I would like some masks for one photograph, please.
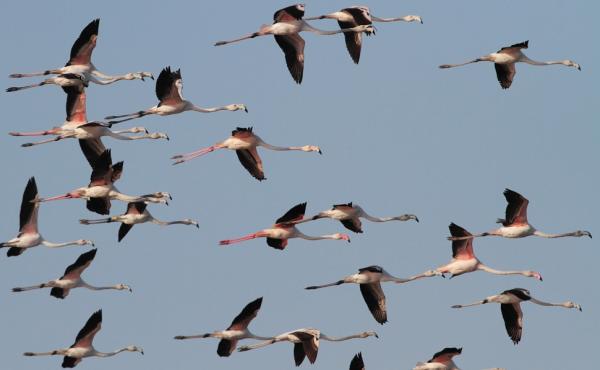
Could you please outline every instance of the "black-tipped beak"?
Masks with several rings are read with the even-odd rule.
[[[199,225],[197,224],[195,224],[196,228],[199,229]]]
[[[374,336],[379,339],[379,337],[377,333],[375,333]]]
[[[418,224],[420,222],[418,218],[418,217],[415,216],[415,220]]]
[[[91,242],[91,246],[94,247],[95,247],[95,243],[93,242]]]
[[[318,152],[321,156],[323,153],[321,149],[319,149]]]
[[[578,65],[578,68],[577,68],[580,72],[582,70],[580,65],[579,67]]]
[[[582,312],[582,308],[583,307],[579,306],[579,311]]]

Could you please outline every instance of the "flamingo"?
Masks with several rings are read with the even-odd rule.
[[[592,238],[590,231],[580,230],[558,234],[548,234],[535,229],[527,220],[527,209],[529,201],[519,193],[509,189],[505,189],[504,195],[508,203],[505,213],[505,219],[498,219],[497,223],[503,224],[500,228],[479,234],[465,236],[457,238],[453,236],[447,239],[453,240],[487,236],[499,236],[507,238],[521,238],[533,235],[545,238],[578,237],[587,236]]]
[[[80,146],[85,156],[93,169],[89,186],[78,188],[63,195],[46,198],[36,199],[36,202],[44,202],[65,199],[86,199],[86,203],[87,209],[93,212],[104,215],[109,213],[111,205],[110,201],[115,199],[127,202],[136,202],[141,201],[155,203],[163,203],[168,204],[167,198],[171,199],[170,193],[160,192],[139,196],[130,196],[119,192],[113,184],[120,178],[123,170],[123,161],[113,164],[110,149],[104,149],[101,153],[97,153],[99,149],[103,149],[101,142],[90,140],[80,140]]]
[[[371,336],[379,337],[375,331],[369,331],[342,337],[332,337],[328,336],[316,329],[311,328],[298,329],[278,335],[272,339],[255,344],[238,347],[238,351],[242,352],[267,346],[278,342],[287,341],[294,344],[294,358],[296,366],[300,366],[306,356],[312,365],[316,360],[318,353],[320,340],[339,342],[357,338],[367,338]]]
[[[537,66],[543,66],[560,64],[570,67],[574,67],[581,71],[580,65],[571,60],[551,61],[542,62],[529,59],[522,51],[522,49],[527,49],[529,40],[503,48],[498,51],[464,63],[456,64],[443,64],[438,67],[443,69],[457,67],[473,63],[484,61],[494,62],[497,77],[502,89],[508,89],[512,83],[516,72],[515,63],[521,62]]]
[[[330,19],[336,19],[341,29],[347,29],[362,25],[372,25],[373,22],[398,22],[398,21],[423,23],[422,18],[417,15],[411,15],[395,18],[381,18],[373,16],[367,6],[354,6],[342,9],[339,11],[315,17],[304,18],[307,20]],[[361,33],[356,32],[354,33],[344,33],[346,46],[350,56],[356,65],[359,63],[362,43],[362,37]],[[368,36],[372,35],[371,32],[364,32]],[[372,33],[375,34],[375,30]]]
[[[86,225],[106,223],[117,222],[121,223],[118,233],[118,241],[120,242],[127,234],[135,224],[139,224],[149,222],[163,226],[166,226],[175,224],[194,225],[199,229],[198,222],[190,219],[186,219],[175,221],[166,222],[154,218],[146,208],[147,204],[142,201],[137,202],[132,202],[128,203],[126,213],[121,215],[108,217],[108,218],[92,220],[84,219],[79,220],[80,223]]]
[[[349,368],[349,370],[365,370],[365,367],[361,352],[359,352],[359,353],[355,355],[351,361]]]
[[[149,133],[144,127],[135,127],[127,130],[113,131],[109,129],[110,126],[105,123],[96,121],[88,122],[86,115],[86,95],[85,90],[81,87],[62,87],[67,94],[67,99],[66,108],[67,114],[66,121],[59,127],[55,127],[49,130],[34,132],[11,132],[10,135],[15,136],[32,136],[55,135],[52,139],[37,142],[21,144],[24,148],[42,144],[54,142],[64,139],[73,138],[81,140],[98,139],[103,136],[108,136],[120,140],[159,139],[170,139],[165,133]],[[138,133],[143,131],[146,135],[134,136],[128,136],[122,134],[126,133]]]
[[[355,284],[359,284],[360,290],[364,300],[369,310],[376,321],[382,325],[387,322],[386,298],[381,286],[381,282],[406,283],[421,277],[428,276],[443,275],[437,271],[429,271],[421,275],[412,277],[405,279],[396,277],[390,274],[380,266],[374,265],[360,268],[358,273],[345,277],[335,282],[327,284],[307,287],[304,289],[311,290],[351,283]]]
[[[325,239],[338,240],[344,240],[350,242],[349,235],[337,233],[329,235],[315,236],[309,236],[304,234],[297,229],[293,223],[295,221],[301,220],[304,216],[306,208],[306,203],[300,203],[292,208],[281,217],[277,219],[275,224],[270,228],[253,233],[237,239],[233,239],[223,240],[218,243],[221,245],[227,245],[257,238],[265,237],[268,245],[273,248],[280,250],[284,250],[288,243],[288,239],[295,238],[299,238],[309,240],[321,240]]]
[[[73,344],[68,348],[58,349],[48,352],[43,352],[39,353],[33,352],[25,352],[23,356],[48,356],[57,355],[64,356],[62,364],[62,368],[74,368],[83,358],[90,357],[110,357],[125,351],[132,352],[139,352],[143,355],[144,353],[142,348],[131,345],[112,352],[99,352],[94,348],[92,343],[95,336],[101,329],[102,317],[102,310],[98,310],[92,314],[84,326],[79,332]]]
[[[434,354],[430,360],[425,363],[423,362],[418,362],[416,366],[412,370],[460,370],[457,366],[453,361],[453,357],[462,354],[462,348],[448,347]]]
[[[248,327],[251,322],[257,315],[261,307],[262,301],[262,296],[247,304],[239,314],[235,317],[230,325],[226,330],[198,335],[185,336],[181,335],[173,338],[179,340],[202,338],[207,338],[211,337],[221,339],[218,345],[217,354],[222,357],[227,357],[231,355],[235,349],[239,340],[249,338],[261,340],[270,340],[274,338],[270,337],[264,337],[255,335],[248,330]]]
[[[248,113],[247,107],[243,104],[232,104],[220,107],[204,108],[198,106],[189,101],[183,99],[182,88],[183,90],[183,83],[180,68],[176,71],[171,71],[170,65],[162,70],[157,79],[155,91],[159,102],[156,106],[130,114],[108,116],[104,119],[110,119],[109,124],[115,124],[150,115],[155,114],[163,116],[181,113],[187,111],[195,111],[205,113],[210,113],[220,111],[234,111],[243,110]],[[121,117],[123,119],[114,120]]]
[[[500,275],[522,275],[526,277],[531,277],[541,281],[543,280],[540,273],[533,271],[502,271],[493,269],[482,263],[475,255],[473,249],[473,238],[468,239],[456,240],[452,240],[452,260],[447,264],[439,267],[434,270],[442,274],[451,273],[450,278],[479,270],[493,274]],[[453,237],[467,237],[472,235],[467,230],[453,223],[449,225],[450,232]]]
[[[273,35],[277,43],[284,53],[288,69],[292,77],[296,83],[300,84],[303,78],[304,62],[304,48],[305,42],[299,34],[301,32],[311,32],[320,35],[332,35],[340,33],[349,33],[362,32],[371,33],[375,30],[372,25],[359,25],[354,27],[331,31],[326,31],[315,28],[302,19],[304,15],[305,9],[304,4],[296,4],[279,10],[274,13],[274,23],[271,25],[263,25],[258,31],[234,40],[217,42],[214,46],[219,46],[237,42],[259,36]]]
[[[59,243],[55,243],[45,240],[38,231],[38,221],[39,203],[35,201],[38,199],[38,191],[35,178],[31,177],[28,181],[23,194],[20,211],[20,215],[19,232],[16,237],[8,241],[0,243],[0,248],[8,247],[7,257],[17,256],[21,255],[26,249],[32,248],[41,245],[51,248],[56,248],[74,245],[84,246],[85,245],[94,245],[93,241],[82,239],[69,242]]]
[[[295,223],[301,223],[324,218],[329,218],[340,221],[345,228],[357,233],[363,233],[362,226],[360,218],[364,218],[370,221],[374,222],[405,221],[414,220],[419,223],[417,216],[412,214],[405,214],[400,216],[388,217],[375,217],[368,214],[357,204],[350,203],[344,204],[339,204],[333,205],[332,209],[320,212],[316,215]]]
[[[14,292],[22,292],[36,289],[51,288],[50,295],[59,299],[63,299],[67,297],[71,289],[80,288],[84,288],[96,291],[103,290],[128,290],[132,293],[132,289],[127,284],[117,284],[112,286],[98,287],[90,285],[81,278],[81,274],[90,266],[95,257],[97,249],[93,249],[80,255],[76,261],[67,267],[62,277],[38,285],[27,287],[19,287],[11,289]]]
[[[59,85],[63,87],[70,86],[86,86],[91,82],[102,85],[106,85],[121,80],[130,80],[139,79],[144,80],[145,77],[153,78],[152,74],[148,72],[139,72],[129,73],[119,76],[111,76],[98,71],[91,61],[92,53],[96,45],[100,20],[96,18],[86,26],[72,46],[69,60],[65,66],[61,68],[46,70],[42,72],[26,73],[19,73],[8,75],[12,78],[18,78],[51,75],[58,75],[57,77],[48,79],[37,84],[19,87],[9,87],[6,92],[18,91],[24,89],[51,84]],[[74,75],[80,76],[80,78],[74,77]]]
[[[182,163],[219,149],[224,149],[235,150],[239,160],[243,166],[252,176],[260,181],[265,180],[262,162],[256,147],[263,147],[270,150],[279,151],[293,151],[316,152],[322,154],[321,149],[317,146],[307,145],[298,147],[298,146],[283,147],[271,145],[265,142],[258,136],[254,134],[252,127],[245,128],[237,127],[232,133],[230,137],[209,147],[185,154],[173,156],[171,159],[175,160],[174,165]]]
[[[519,343],[522,337],[523,321],[523,313],[520,306],[521,302],[529,301],[536,304],[544,306],[552,306],[582,310],[580,305],[571,301],[567,301],[562,303],[550,303],[539,300],[531,296],[529,290],[521,288],[514,288],[473,303],[461,305],[453,305],[452,308],[461,308],[491,303],[499,303],[501,307],[501,311],[507,333],[515,345]]]

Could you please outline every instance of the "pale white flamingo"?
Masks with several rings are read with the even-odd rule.
[[[394,18],[380,18],[372,15],[367,6],[352,6],[354,7],[344,8],[339,11],[319,16],[305,18],[305,20],[332,19],[337,20],[341,29],[347,29],[362,25],[372,25],[373,22],[398,22],[398,21],[423,23],[422,18],[417,15],[410,15]],[[362,35],[358,32],[352,33],[344,33],[347,49],[353,61],[358,64],[360,59],[362,42]],[[371,32],[366,31],[365,34],[370,37]],[[373,30],[372,34],[375,34],[375,30]]]
[[[79,220],[80,223],[86,225],[106,223],[116,222],[120,222],[121,225],[118,231],[118,241],[120,242],[124,238],[134,225],[149,222],[163,226],[178,224],[189,225],[194,225],[199,229],[198,222],[190,219],[186,219],[166,222],[156,219],[147,209],[147,204],[142,201],[134,202],[128,203],[126,213],[121,215],[108,217],[108,218],[92,220],[84,219]]]
[[[238,347],[238,351],[242,352],[267,346],[278,342],[287,341],[294,344],[294,355],[295,365],[299,367],[306,356],[311,364],[315,362],[318,354],[320,340],[332,341],[336,342],[340,341],[344,341],[357,338],[367,338],[371,336],[379,337],[375,331],[369,331],[342,337],[331,337],[324,334],[318,330],[313,328],[303,328],[278,335],[272,339],[255,344]]]
[[[369,310],[376,321],[382,325],[388,321],[387,317],[386,298],[381,286],[381,282],[405,283],[422,277],[435,276],[441,276],[441,273],[434,271],[429,271],[423,274],[405,279],[396,277],[390,274],[380,266],[374,265],[360,268],[358,273],[347,276],[335,282],[322,285],[312,286],[306,287],[307,290],[311,290],[351,283],[354,284],[359,284],[360,290],[364,300]]]
[[[62,87],[67,94],[66,110],[67,114],[66,121],[59,127],[55,127],[49,130],[34,132],[10,132],[9,134],[13,136],[32,136],[55,135],[54,138],[37,142],[21,144],[25,147],[54,142],[64,139],[72,138],[82,140],[88,140],[99,139],[103,136],[111,137],[115,139],[122,140],[157,139],[169,139],[168,135],[161,133],[149,133],[144,127],[136,127],[126,130],[112,131],[107,123],[94,121],[88,123],[86,113],[86,96],[85,89],[81,87]],[[139,133],[142,132],[146,134],[138,136],[128,136],[122,134],[126,133]]]
[[[571,301],[567,301],[562,303],[550,303],[539,300],[531,296],[529,290],[521,288],[514,288],[470,304],[457,305],[453,305],[452,308],[461,308],[490,303],[499,303],[501,307],[501,311],[507,333],[515,345],[519,343],[521,339],[523,326],[523,313],[520,306],[521,302],[529,301],[536,304],[544,306],[554,306],[582,310],[580,305]]]
[[[220,111],[234,111],[243,110],[248,113],[247,107],[243,104],[232,104],[220,107],[206,108],[200,107],[189,101],[183,99],[183,83],[180,68],[176,71],[171,71],[170,65],[162,70],[157,79],[155,91],[159,102],[157,105],[146,110],[142,110],[129,114],[108,116],[104,119],[110,119],[109,124],[115,124],[146,116],[155,114],[161,116],[176,114],[188,111],[195,111],[205,113],[210,113]]]
[[[258,31],[234,40],[216,42],[215,46],[224,45],[260,36],[273,35],[277,43],[284,53],[288,69],[292,77],[296,83],[300,84],[303,78],[304,62],[304,50],[305,40],[298,34],[301,32],[311,32],[320,35],[332,35],[340,33],[347,33],[364,32],[371,33],[375,30],[372,25],[358,25],[354,27],[332,31],[326,31],[315,28],[302,19],[304,15],[305,9],[304,4],[296,4],[279,10],[274,13],[274,23],[270,25],[263,25]]]
[[[355,355],[351,361],[349,368],[349,370],[365,370],[365,367],[361,352],[359,352],[359,353]]]
[[[230,137],[209,147],[185,154],[173,156],[171,159],[175,160],[174,165],[182,163],[219,149],[224,149],[235,150],[239,160],[243,166],[252,176],[260,181],[265,180],[264,172],[262,162],[257,150],[258,147],[276,151],[294,151],[315,152],[322,153],[319,147],[310,145],[284,147],[271,145],[263,141],[258,135],[254,134],[252,127],[245,128],[237,127],[232,133]]]
[[[306,203],[301,203],[292,208],[276,221],[275,225],[270,228],[261,230],[257,232],[250,234],[240,238],[223,240],[218,243],[221,245],[227,245],[257,238],[265,237],[268,245],[274,249],[284,250],[288,243],[288,239],[295,238],[299,238],[307,240],[321,240],[325,239],[338,240],[345,240],[350,242],[349,235],[337,233],[328,235],[316,236],[309,236],[302,233],[295,227],[294,222],[303,219],[306,208]]]
[[[519,62],[537,66],[543,66],[559,64],[570,67],[574,67],[581,71],[581,66],[571,60],[553,61],[548,61],[542,62],[529,59],[521,50],[528,48],[528,41],[523,42],[502,48],[498,51],[464,63],[456,64],[444,64],[439,66],[439,68],[446,69],[483,61],[493,62],[495,67],[497,78],[502,88],[507,89],[511,86],[516,72],[515,64]]]
[[[430,360],[426,362],[418,362],[412,370],[460,370],[454,362],[452,358],[462,353],[462,348],[448,347],[434,354]]]
[[[406,214],[398,216],[388,217],[375,217],[368,214],[357,204],[350,203],[344,204],[339,204],[333,205],[332,209],[320,212],[316,215],[297,222],[295,223],[301,223],[324,218],[329,218],[340,221],[345,228],[357,233],[363,233],[362,224],[360,218],[364,218],[370,221],[374,222],[405,221],[414,220],[419,223],[417,216],[412,214]]]
[[[447,264],[436,268],[435,271],[443,274],[447,273],[451,274],[450,278],[479,270],[493,274],[500,275],[520,275],[533,278],[542,281],[542,277],[539,272],[526,270],[522,271],[504,271],[491,268],[478,260],[474,253],[473,246],[473,238],[457,240],[452,240],[452,260]],[[467,237],[472,235],[465,229],[451,222],[449,229],[452,237]]]
[[[247,304],[243,309],[233,320],[228,328],[222,331],[215,331],[211,333],[207,333],[198,335],[184,336],[183,335],[175,336],[174,339],[179,340],[202,338],[215,338],[220,339],[217,350],[217,354],[222,357],[227,357],[231,355],[235,349],[239,340],[246,339],[270,340],[274,337],[264,337],[255,335],[248,330],[248,327],[251,322],[257,315],[261,307],[262,301],[262,297],[261,297]]]
[[[520,194],[510,189],[505,189],[503,194],[508,202],[505,213],[505,219],[498,219],[496,222],[502,224],[502,227],[484,233],[458,237],[451,236],[447,239],[453,240],[487,236],[499,236],[507,238],[520,238],[532,235],[545,238],[576,237],[588,236],[592,238],[590,231],[580,230],[571,232],[556,234],[548,234],[536,229],[528,222],[527,215],[528,200]]]
[[[139,347],[131,345],[112,352],[99,352],[94,348],[92,343],[96,334],[100,331],[102,320],[102,310],[99,310],[92,314],[84,326],[79,332],[73,344],[67,348],[57,349],[52,351],[36,353],[37,352],[25,352],[23,356],[50,356],[55,355],[64,356],[62,364],[62,368],[74,368],[83,358],[90,357],[110,357],[125,351],[132,352],[139,352],[144,355],[143,349]]]
[[[97,249],[93,249],[80,255],[76,261],[67,267],[62,277],[40,284],[34,286],[13,288],[12,292],[22,292],[36,289],[51,288],[50,295],[57,298],[62,299],[67,297],[71,289],[80,288],[84,288],[96,291],[105,290],[129,290],[131,293],[132,289],[127,284],[118,284],[110,286],[99,287],[90,285],[81,278],[81,274],[89,267],[95,257]]]
[[[120,193],[113,183],[121,177],[123,169],[123,161],[113,164],[110,149],[105,149],[101,152],[103,145],[97,140],[80,140],[79,142],[83,153],[92,167],[92,175],[88,186],[79,188],[62,195],[46,198],[36,199],[36,202],[44,202],[65,199],[85,199],[87,209],[93,212],[104,215],[109,214],[111,205],[111,200],[118,200],[126,202],[137,202],[141,201],[155,203],[161,203],[168,204],[168,199],[171,199],[170,193],[160,192],[139,196],[131,196]]]
[[[20,211],[19,224],[19,231],[16,237],[5,242],[0,243],[0,248],[8,247],[7,257],[17,256],[21,255],[26,249],[32,248],[41,245],[51,248],[56,248],[74,245],[84,246],[85,245],[94,245],[93,241],[82,239],[69,242],[59,243],[55,243],[45,240],[38,231],[38,220],[39,204],[36,200],[38,199],[38,190],[34,177],[30,177],[23,194]]]
[[[129,73],[119,76],[111,76],[98,71],[91,61],[92,53],[96,45],[100,20],[96,18],[86,26],[72,46],[70,54],[70,59],[64,67],[55,69],[51,69],[40,72],[28,73],[19,73],[8,75],[12,78],[16,78],[51,75],[60,75],[57,77],[48,79],[38,84],[19,87],[12,87],[7,89],[7,91],[17,91],[23,89],[51,84],[55,84],[63,87],[70,86],[87,86],[89,82],[104,85],[112,83],[121,80],[130,80],[139,79],[144,80],[145,77],[153,78],[152,74],[147,72],[139,72]],[[81,78],[73,77],[80,76]]]

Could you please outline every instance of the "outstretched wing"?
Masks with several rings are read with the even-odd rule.
[[[92,314],[84,326],[79,332],[74,343],[71,347],[91,347],[93,339],[97,332],[101,329],[102,317],[102,310],[98,310]]]
[[[304,14],[304,6],[300,4],[295,4],[297,5],[292,5],[281,9],[276,11],[273,16],[274,23],[290,21],[299,20],[303,18]]]
[[[501,310],[507,333],[515,345],[520,342],[522,334],[522,324],[523,314],[519,303],[512,304],[501,304]]]
[[[31,177],[28,181],[22,197],[19,221],[19,231],[22,233],[37,233],[37,223],[39,203],[34,201],[38,198],[38,191],[34,176]]]
[[[76,261],[72,264],[67,267],[63,275],[59,280],[65,280],[63,279],[71,280],[78,279],[83,271],[91,264],[95,257],[97,249],[93,249],[80,255]]]
[[[498,81],[503,89],[508,89],[511,85],[516,74],[516,67],[514,63],[505,64],[501,64],[495,63],[494,65],[496,72]]]
[[[87,123],[86,110],[86,96],[85,89],[80,86],[68,86],[63,88],[67,95],[66,106],[66,121],[71,123],[72,122]]]
[[[504,193],[503,193],[508,203],[505,213],[505,222],[503,222],[504,226],[507,226],[515,224],[527,224],[527,208],[529,201],[524,197],[520,194],[514,191],[509,189],[505,189]]]
[[[236,150],[236,153],[240,162],[247,171],[255,178],[260,181],[265,180],[264,172],[261,160],[257,152],[256,147],[251,149],[240,149]]]
[[[360,284],[360,290],[366,304],[375,319],[378,323],[383,324],[387,322],[386,299],[385,295],[383,291],[379,282],[374,283],[366,284]]]
[[[261,307],[263,297],[261,297],[247,304],[243,309],[233,320],[231,324],[226,330],[243,330],[247,328],[250,323],[257,315]]]
[[[276,224],[284,223],[289,222],[301,220],[304,218],[307,203],[305,202],[296,205],[289,210],[282,216],[276,220]]]
[[[155,90],[157,98],[158,98],[161,104],[175,105],[182,101],[182,97],[178,87],[177,87],[176,83],[182,79],[180,69],[176,71],[172,72],[170,66],[168,66],[162,70],[157,79]]]
[[[344,8],[340,11],[352,16],[352,20],[348,21],[337,21],[341,29],[346,29],[355,27],[361,25],[371,25],[372,23],[371,19],[367,18],[361,8],[358,7]],[[358,64],[360,59],[362,43],[362,32],[346,32],[344,35],[347,49],[354,63]]]
[[[458,259],[470,259],[474,258],[473,245],[473,238],[461,240],[452,240],[452,257]],[[454,237],[459,237],[469,236],[473,235],[463,228],[453,223],[449,225],[450,234]]]
[[[351,361],[349,368],[349,370],[365,370],[365,367],[362,356],[362,353],[359,352],[359,353],[355,355]]]
[[[296,83],[300,84],[303,78],[304,60],[304,52],[305,42],[301,36],[297,34],[283,35],[275,35],[274,37],[277,43],[285,55],[286,62],[289,72]]]
[[[77,39],[74,43],[71,49],[70,56],[67,66],[72,65],[87,65],[91,63],[91,56],[96,44],[97,39],[100,19],[95,19],[88,24],[82,31]]]

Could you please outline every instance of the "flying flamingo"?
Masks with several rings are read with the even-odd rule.
[[[80,140],[80,145],[83,152],[93,169],[90,182],[88,186],[79,188],[62,195],[46,198],[36,199],[36,202],[44,202],[65,199],[86,199],[86,203],[87,209],[93,212],[104,215],[109,213],[112,199],[128,202],[136,202],[140,201],[156,203],[167,203],[167,198],[171,199],[170,195],[165,192],[161,192],[139,196],[131,196],[120,193],[113,184],[120,178],[123,170],[123,161],[113,164],[110,149],[106,149],[99,154],[96,151],[98,147],[93,140]]]
[[[294,358],[296,366],[300,366],[306,356],[312,365],[316,360],[318,353],[320,340],[333,341],[338,342],[358,338],[367,338],[371,336],[379,337],[375,331],[368,331],[352,335],[341,337],[331,337],[324,334],[317,329],[309,328],[303,328],[278,335],[272,339],[252,345],[239,346],[238,351],[246,351],[267,346],[278,342],[287,341],[294,344]]]
[[[15,91],[50,84],[58,85],[63,87],[70,86],[86,86],[91,82],[102,85],[110,84],[120,80],[128,80],[139,79],[144,80],[145,77],[153,78],[152,74],[147,72],[140,72],[130,73],[119,76],[110,76],[98,71],[91,61],[92,53],[96,45],[100,20],[96,18],[84,28],[72,47],[69,60],[65,66],[61,68],[46,70],[42,72],[10,74],[9,77],[16,78],[51,75],[58,75],[57,77],[51,78],[43,81],[37,84],[19,87],[11,87],[7,89],[7,92]]]
[[[468,239],[458,240],[452,240],[452,260],[448,264],[438,267],[435,271],[442,274],[449,273],[451,274],[450,278],[479,270],[498,275],[522,275],[526,277],[531,277],[542,281],[542,277],[540,273],[533,271],[502,271],[493,269],[482,263],[476,257],[473,250],[473,238]],[[467,230],[453,223],[449,225],[450,232],[453,237],[467,237],[472,235]]]
[[[381,18],[373,16],[367,6],[352,6],[354,7],[344,8],[339,11],[315,17],[304,18],[307,20],[330,19],[337,20],[341,29],[347,29],[362,25],[372,25],[373,22],[399,22],[397,21],[412,22],[417,21],[423,23],[421,17],[416,15],[411,15],[395,18]],[[359,63],[362,43],[362,37],[361,33],[356,32],[354,33],[344,33],[346,46],[352,60],[357,64]],[[370,37],[371,32],[366,31],[365,34]],[[371,33],[375,34],[375,30]]]
[[[509,189],[505,189],[504,195],[508,203],[505,213],[505,219],[498,219],[496,223],[501,223],[503,226],[497,229],[479,234],[471,235],[458,238],[454,236],[447,238],[451,240],[463,239],[486,236],[499,236],[507,238],[520,238],[533,235],[545,238],[578,237],[587,236],[592,238],[590,231],[580,230],[572,232],[557,234],[547,234],[536,229],[527,221],[527,209],[529,201],[519,193]]]
[[[117,284],[112,286],[98,287],[90,285],[81,278],[81,274],[90,266],[96,254],[97,249],[93,249],[80,255],[76,261],[67,267],[62,277],[34,286],[13,288],[12,292],[22,292],[36,289],[51,288],[50,295],[57,298],[62,299],[67,297],[71,289],[80,288],[84,288],[97,291],[102,290],[129,290],[131,293],[132,289],[127,284]]]
[[[359,353],[355,355],[351,361],[349,368],[349,370],[365,370],[365,367],[364,362],[362,357],[362,353],[359,352]]]
[[[180,340],[202,338],[209,338],[209,337],[221,339],[218,345],[217,354],[222,357],[227,357],[231,355],[235,349],[239,340],[249,338],[261,340],[270,340],[274,338],[270,337],[263,337],[255,335],[248,330],[248,327],[251,322],[257,315],[261,307],[262,301],[262,297],[261,297],[247,304],[243,309],[233,320],[231,324],[226,330],[198,335],[186,336],[175,336],[174,339]]]
[[[46,356],[57,355],[64,356],[62,364],[62,368],[74,368],[83,358],[90,357],[110,357],[125,351],[132,352],[139,352],[143,355],[144,353],[142,349],[136,346],[131,345],[112,352],[99,352],[94,348],[92,343],[95,336],[101,329],[102,317],[102,310],[99,310],[92,314],[84,326],[79,332],[73,344],[68,348],[58,349],[48,352],[34,353],[36,352],[25,352],[23,356]]]
[[[170,66],[166,66],[161,72],[157,79],[155,91],[159,102],[156,106],[130,114],[108,116],[104,118],[110,120],[108,124],[115,124],[150,115],[155,114],[163,116],[181,113],[187,111],[195,111],[205,113],[210,113],[220,111],[232,111],[243,110],[249,112],[244,104],[232,104],[220,107],[208,108],[203,108],[196,105],[189,101],[183,99],[182,88],[183,90],[183,83],[180,68],[176,71],[172,72]],[[113,119],[123,118],[118,120]]]
[[[258,136],[254,134],[252,127],[245,128],[237,127],[232,133],[230,137],[212,146],[189,153],[180,155],[174,155],[171,159],[175,160],[174,165],[182,163],[219,149],[224,149],[235,150],[239,160],[243,166],[252,176],[260,181],[265,180],[262,162],[256,147],[263,147],[270,150],[279,151],[294,151],[315,152],[322,153],[319,147],[310,145],[285,147],[271,145],[265,142]]]
[[[416,366],[412,370],[460,370],[457,366],[453,361],[453,357],[462,354],[462,348],[448,347],[434,354],[430,360],[425,363],[423,362],[418,362]]]
[[[515,345],[519,343],[521,339],[523,326],[523,313],[520,306],[521,302],[529,301],[536,304],[544,306],[554,306],[577,309],[581,311],[581,306],[571,301],[567,301],[562,303],[550,303],[538,300],[531,296],[529,290],[521,288],[514,288],[503,292],[497,295],[490,296],[482,300],[469,304],[451,306],[454,308],[461,308],[490,303],[499,303],[501,306],[501,311],[507,333]]]
[[[521,50],[528,48],[528,41],[523,42],[502,48],[498,51],[464,63],[458,64],[443,64],[438,67],[443,69],[456,67],[478,62],[485,61],[493,62],[495,67],[497,78],[502,88],[507,89],[511,86],[516,72],[515,63],[521,62],[537,66],[543,66],[561,64],[570,67],[574,67],[581,71],[580,65],[570,60],[540,62],[529,59]]]
[[[329,235],[315,236],[309,236],[304,234],[297,229],[293,223],[295,221],[301,220],[304,216],[306,208],[306,203],[301,203],[292,208],[276,221],[272,228],[262,230],[237,239],[233,239],[223,240],[218,243],[221,245],[227,245],[257,238],[265,237],[268,245],[274,249],[284,250],[288,243],[288,239],[295,238],[299,238],[309,240],[321,240],[326,239],[351,241],[348,235],[338,233]]]
[[[135,202],[128,203],[126,213],[121,215],[108,217],[108,218],[92,220],[85,219],[81,219],[80,223],[85,225],[117,222],[121,223],[118,233],[118,241],[120,242],[127,234],[135,224],[139,224],[149,222],[163,226],[166,226],[175,224],[194,225],[199,229],[198,222],[190,219],[186,219],[167,222],[159,220],[153,217],[146,208],[147,204],[143,201]]]
[[[39,203],[35,201],[38,199],[38,192],[35,177],[30,177],[23,194],[20,211],[20,215],[19,232],[16,237],[6,242],[0,243],[0,248],[8,247],[7,257],[17,256],[21,255],[26,249],[32,248],[41,245],[51,248],[56,248],[74,245],[94,245],[93,241],[81,239],[75,241],[60,243],[56,243],[50,242],[44,239],[39,232],[38,227],[38,217]]]
[[[15,136],[32,136],[55,135],[54,138],[42,141],[22,144],[23,147],[28,147],[36,145],[54,142],[64,139],[73,138],[82,140],[99,139],[103,136],[108,136],[120,140],[159,139],[170,139],[165,133],[149,133],[144,127],[135,127],[127,130],[115,131],[110,130],[108,124],[96,121],[88,122],[86,115],[86,96],[85,89],[81,87],[62,87],[67,94],[66,110],[67,114],[66,121],[59,127],[55,127],[49,130],[34,132],[11,132],[10,135]],[[146,135],[134,136],[128,136],[122,134],[126,133],[138,133],[143,131]]]
[[[214,46],[219,46],[241,41],[259,36],[273,35],[277,43],[284,53],[288,69],[292,77],[296,83],[300,84],[303,78],[304,60],[304,48],[305,42],[299,34],[301,32],[311,32],[321,35],[332,35],[340,33],[349,33],[362,32],[371,33],[375,30],[372,25],[358,25],[354,27],[333,31],[326,31],[315,28],[302,19],[304,15],[305,9],[304,4],[296,4],[279,10],[274,13],[274,23],[271,25],[263,25],[258,31],[234,40],[217,42]]]
[[[360,268],[358,273],[345,277],[335,282],[322,285],[305,287],[306,290],[311,290],[351,283],[355,284],[359,284],[360,290],[364,300],[367,306],[375,320],[382,325],[387,322],[386,298],[380,283],[383,282],[406,283],[421,277],[430,276],[441,276],[442,274],[437,271],[429,271],[421,275],[412,277],[405,279],[393,276],[381,267],[376,265]]]
[[[339,204],[333,205],[332,209],[320,212],[316,215],[297,222],[295,223],[301,223],[319,219],[322,218],[329,218],[340,221],[344,227],[354,232],[359,233],[363,232],[360,218],[364,218],[370,221],[375,222],[402,221],[414,220],[419,223],[417,216],[412,214],[405,214],[400,216],[388,217],[375,217],[368,214],[358,205],[351,202],[346,204]]]

